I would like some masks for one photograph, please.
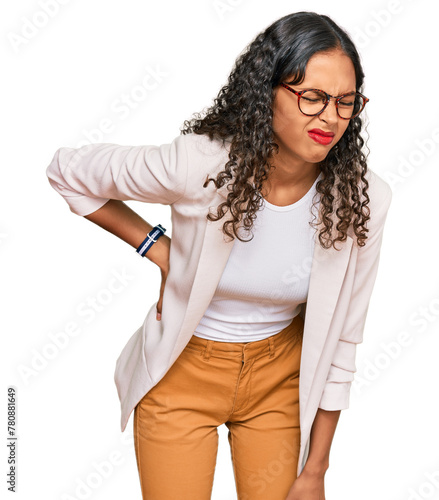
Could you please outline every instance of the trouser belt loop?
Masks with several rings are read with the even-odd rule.
[[[207,361],[211,358],[210,357],[213,345],[213,341],[211,340],[207,340],[207,343],[204,351],[203,358],[206,362]]]
[[[269,337],[268,339],[269,343],[269,353],[270,351],[269,357],[270,359],[274,357],[275,355],[275,350],[274,341],[273,337]]]

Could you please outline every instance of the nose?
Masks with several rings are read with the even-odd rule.
[[[337,122],[339,117],[338,116],[336,106],[336,101],[335,99],[331,97],[329,102],[323,112],[319,115],[318,115],[320,119],[321,119],[327,123],[335,123]]]

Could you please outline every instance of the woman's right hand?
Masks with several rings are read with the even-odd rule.
[[[83,217],[87,219],[115,235],[136,249],[145,237],[154,227],[143,219],[127,205],[123,201],[110,199],[101,208]],[[169,270],[169,261],[171,240],[167,235],[162,235],[150,248],[144,256],[160,267],[161,273],[161,279],[160,294],[157,306],[157,311],[156,318],[159,322],[161,318],[163,297],[165,285]]]
[[[162,306],[164,290],[168,272],[163,270],[161,270],[161,279],[160,294],[156,309],[157,309],[156,317],[157,321],[160,321],[161,319]]]
[[[161,274],[161,282],[159,298],[156,308],[156,317],[157,321],[161,320],[163,297],[166,282],[169,271],[169,260],[171,239],[167,235],[162,235],[157,241],[151,248],[151,251],[154,247],[154,255],[150,254],[150,251],[146,254],[153,262],[159,266]]]

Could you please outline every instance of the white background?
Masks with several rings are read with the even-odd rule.
[[[364,92],[368,97],[369,167],[391,184],[394,193],[385,231],[380,266],[362,344],[358,349],[356,381],[352,388],[350,409],[343,411],[335,434],[326,481],[327,500],[402,500],[439,499],[438,416],[438,328],[439,300],[436,229],[439,143],[437,48],[439,44],[435,2],[402,0],[360,2],[229,0],[197,0],[153,2],[137,0],[53,1],[13,1],[1,7],[2,117],[0,244],[1,266],[1,360],[3,401],[1,405],[2,470],[1,495],[5,498],[44,500],[141,498],[132,437],[132,416],[125,432],[121,434],[119,401],[113,379],[116,358],[131,335],[141,325],[151,304],[158,299],[160,273],[152,263],[139,257],[130,246],[82,218],[71,213],[63,199],[48,185],[45,169],[60,146],[76,147],[85,141],[133,145],[167,143],[177,136],[183,121],[210,104],[226,80],[235,59],[256,34],[278,18],[294,11],[310,10],[329,15],[352,35],[360,52],[366,75]],[[7,386],[17,387],[18,461],[17,494],[7,492],[6,406]],[[213,500],[234,500],[236,495],[225,426],[221,427]],[[155,89],[149,90],[125,116],[115,110],[114,103],[139,85],[150,67],[165,74]],[[86,300],[104,294],[115,272],[131,276],[94,317],[81,315]],[[163,223],[172,237],[168,206],[128,203],[150,223]],[[55,334],[66,330],[72,322],[78,327],[63,349],[49,351]],[[113,459],[112,472],[98,474],[95,465]],[[99,134],[95,131],[103,119],[111,120],[112,131]],[[88,493],[78,497],[78,484],[92,484]],[[51,16],[44,16],[44,4],[51,5]]]

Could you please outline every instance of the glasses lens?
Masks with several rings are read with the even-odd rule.
[[[302,95],[300,101],[300,110],[304,113],[310,115],[318,114],[324,108],[326,101],[326,95],[322,92],[317,91],[313,90],[306,90]]]
[[[302,94],[300,101],[300,108],[303,113],[310,115],[315,115],[322,111],[326,102],[326,95],[322,92],[312,90],[308,90]],[[364,106],[364,99],[360,94],[357,93],[345,96],[339,101],[338,108],[338,112],[342,118],[350,119],[358,115],[362,110]]]
[[[344,118],[352,118],[356,116],[360,113],[364,106],[364,100],[362,96],[357,93],[350,95],[344,96],[339,102],[338,109],[340,116]]]

